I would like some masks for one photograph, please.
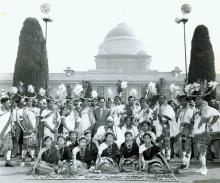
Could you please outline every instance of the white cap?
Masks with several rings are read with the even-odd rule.
[[[112,121],[113,123],[114,120],[112,116],[108,116],[107,121]]]

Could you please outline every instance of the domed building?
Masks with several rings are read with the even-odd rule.
[[[185,75],[181,74],[181,70],[176,66],[172,71],[168,72],[160,72],[156,70],[150,70],[151,57],[148,53],[145,47],[143,42],[139,40],[133,31],[128,25],[124,23],[120,23],[114,28],[105,36],[104,41],[100,44],[98,52],[95,58],[96,68],[95,70],[81,71],[75,71],[70,68],[72,67],[67,67],[63,73],[49,73],[49,92],[51,96],[55,95],[59,85],[63,83],[64,84],[68,84],[73,85],[82,81],[91,81],[93,89],[97,91],[100,96],[109,97],[113,97],[117,95],[118,84],[118,80],[127,81],[128,86],[124,94],[124,99],[129,96],[131,91],[136,91],[135,97],[139,98],[143,96],[145,87],[149,82],[157,82],[160,78],[164,78],[166,80],[167,88],[168,90],[169,84],[174,83],[179,85],[183,85]],[[13,73],[0,73],[0,89],[10,90],[12,83]]]
[[[146,54],[146,50],[144,44],[137,38],[132,30],[128,25],[124,23],[120,23],[113,29],[107,34],[103,42],[99,47],[99,51],[97,56],[95,60],[96,64],[96,69],[99,70],[105,70],[130,71],[128,72],[137,71],[145,71],[150,69],[151,56],[150,56]]]

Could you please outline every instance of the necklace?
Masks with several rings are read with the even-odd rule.
[[[128,153],[130,153],[132,149],[132,143],[128,143],[130,144],[126,143]]]
[[[49,157],[51,153],[51,147],[45,151],[46,158],[47,157]],[[47,152],[48,150],[48,154]]]
[[[82,161],[85,157],[85,149],[83,148],[81,148],[79,152],[80,154],[80,158]]]
[[[112,145],[110,145],[109,147],[108,145],[107,151],[108,155],[111,155],[112,153]]]
[[[64,148],[63,146],[60,150],[60,154],[61,158],[63,157],[64,153]]]

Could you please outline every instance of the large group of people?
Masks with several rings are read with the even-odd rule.
[[[149,173],[171,173],[170,158],[182,158],[182,164],[177,168],[184,169],[189,169],[192,156],[202,163],[200,168],[196,171],[202,175],[207,175],[206,159],[211,140],[211,134],[220,132],[219,112],[218,105],[213,105],[213,103],[207,103],[202,97],[192,98],[185,95],[177,97],[178,103],[168,101],[166,96],[162,94],[149,98],[141,98],[138,100],[133,96],[129,96],[126,104],[121,102],[121,97],[117,96],[113,99],[105,99],[104,97],[92,98],[74,98],[68,97],[63,101],[55,101],[52,97],[48,97],[39,99],[31,97],[26,97],[23,101],[19,96],[15,95],[1,98],[0,121],[0,151],[4,156],[6,161],[5,166],[14,167],[11,159],[17,156],[21,155],[20,166],[25,166],[27,161],[28,156],[31,158],[32,166],[30,173],[39,174],[73,174],[85,172],[100,172],[113,173],[131,171],[145,171]]]

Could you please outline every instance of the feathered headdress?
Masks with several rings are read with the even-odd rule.
[[[213,81],[207,82],[208,81],[203,81],[205,82],[197,83],[189,84],[184,87],[184,92],[185,92],[187,96],[192,97],[205,97],[211,94],[215,89],[218,83]]]
[[[130,96],[137,97],[137,93],[138,93],[136,89],[132,88],[134,89],[131,89],[130,94],[129,92]]]
[[[82,96],[83,94],[83,86],[80,84],[76,84],[74,88],[74,94],[79,97],[84,97]]]
[[[91,93],[91,97],[93,98],[97,98],[98,96],[98,94],[96,90],[93,90]]]
[[[146,99],[151,97],[157,94],[157,91],[156,86],[154,82],[149,82],[146,87],[146,93],[145,97]]]

